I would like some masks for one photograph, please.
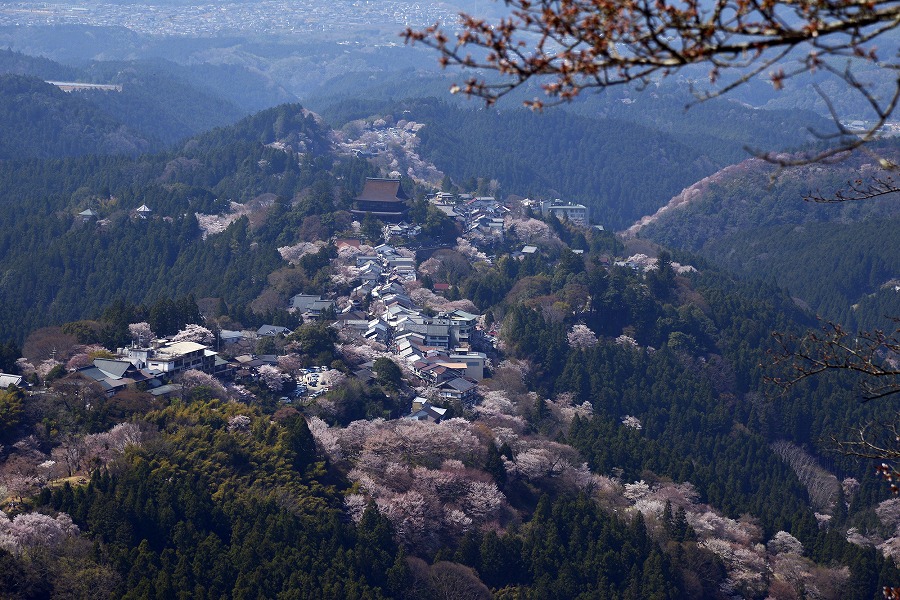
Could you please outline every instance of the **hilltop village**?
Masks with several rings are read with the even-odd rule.
[[[327,394],[351,378],[364,382],[391,377],[404,390],[399,401],[407,418],[439,420],[453,406],[457,415],[474,406],[481,396],[481,384],[502,357],[498,325],[490,314],[480,314],[472,301],[461,296],[457,283],[461,272],[479,263],[494,264],[499,249],[511,248],[506,260],[526,261],[566,253],[581,255],[585,248],[567,248],[545,220],[579,231],[583,247],[585,235],[602,235],[603,226],[590,226],[589,209],[582,204],[515,198],[503,203],[493,197],[437,192],[427,199],[460,233],[454,246],[439,246],[423,235],[422,226],[409,223],[409,204],[398,179],[369,178],[354,202],[352,227],[361,234],[356,237],[336,237],[279,248],[282,258],[295,265],[307,257],[328,255],[332,291],[320,295],[297,289],[276,312],[291,314],[293,322],[317,327],[320,335],[338,340],[345,362],[297,353],[296,328],[270,322],[253,329],[233,329],[208,317],[187,325],[176,336],[157,338],[148,323],[130,323],[131,345],[103,350],[98,358],[61,361],[54,358],[34,366],[21,359],[21,375],[3,374],[5,384],[25,385],[45,379],[48,373],[100,389],[108,397],[136,387],[158,398],[183,396],[187,384],[201,373],[215,378],[219,385],[255,385],[286,405],[328,404]],[[617,263],[637,269],[653,268],[653,260],[640,255]],[[87,208],[76,215],[87,226],[98,219],[97,212]],[[134,212],[137,219],[153,219],[153,210],[145,204]],[[209,223],[210,233],[224,227]],[[612,264],[613,257],[603,257],[606,265]]]

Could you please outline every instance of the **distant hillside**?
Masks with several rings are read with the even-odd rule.
[[[142,135],[101,111],[98,107],[77,95],[69,94],[36,78],[17,75],[0,75],[0,158],[7,159],[30,157],[41,158],[76,156],[91,154],[137,154],[153,147],[148,136]]]
[[[184,66],[162,59],[135,61],[92,61],[80,66],[63,65],[46,58],[29,56],[12,50],[0,50],[0,73],[28,75],[46,80],[59,80],[122,85],[122,93],[108,94],[82,90],[75,94],[97,107],[104,115],[129,127],[148,139],[171,144],[213,128],[233,123],[245,115],[296,99],[261,71],[240,66],[200,64]]]
[[[4,73],[20,75],[28,75],[46,80],[58,80],[69,81],[76,80],[78,71],[75,67],[63,65],[47,58],[31,56],[19,52],[6,49],[1,49],[0,54],[0,73]]]
[[[422,141],[418,155],[432,162],[460,185],[478,177],[498,180],[504,193],[562,197],[591,206],[595,221],[609,227],[623,227],[636,217],[655,210],[685,186],[729,164],[744,160],[751,154],[749,148],[784,151],[812,141],[809,127],[826,132],[830,123],[812,112],[756,110],[735,102],[718,99],[685,108],[696,99],[683,87],[667,84],[642,90],[615,89],[599,94],[587,93],[576,101],[535,114],[521,109],[520,99],[535,97],[541,90],[522,90],[498,103],[497,109],[485,110],[480,101],[452,96],[441,98],[453,77],[408,70],[383,73],[376,77],[338,78],[309,102],[332,126],[339,127],[355,119],[391,115],[395,120],[410,119],[429,124],[418,134]]]
[[[164,143],[171,144],[215,127],[233,123],[247,113],[231,102],[194,86],[180,78],[158,69],[151,65],[127,63],[95,63],[90,70],[90,81],[122,85],[123,91],[118,94],[100,94],[93,92],[84,92],[85,98],[106,113],[135,129],[159,139]]]
[[[632,233],[673,248],[695,252],[716,263],[748,277],[775,281],[824,317],[839,320],[852,327],[885,327],[885,315],[900,315],[900,296],[889,283],[900,276],[900,248],[895,239],[900,220],[900,204],[894,194],[871,200],[836,204],[820,204],[802,201],[803,194],[820,190],[824,193],[845,187],[848,181],[877,172],[870,157],[860,156],[836,165],[820,164],[786,171],[770,182],[775,167],[754,159],[726,169],[684,190],[671,201],[669,208],[654,215],[641,227],[632,227]],[[885,143],[878,151],[896,154],[896,143]]]

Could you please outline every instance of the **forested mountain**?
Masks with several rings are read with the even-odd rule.
[[[166,294],[192,293],[225,297],[228,302],[247,303],[261,291],[266,276],[283,263],[275,247],[300,242],[297,232],[306,216],[333,212],[337,190],[347,185],[346,197],[361,186],[359,175],[366,167],[336,162],[329,152],[326,132],[297,105],[280,107],[257,115],[232,128],[209,133],[174,153],[126,157],[94,157],[52,161],[5,161],[0,164],[0,180],[4,181],[0,205],[14,207],[0,226],[4,284],[0,290],[0,327],[6,336],[21,339],[29,329],[95,315],[116,298],[139,302]],[[194,213],[218,214],[229,210],[229,202],[246,203],[258,197],[259,220],[251,226],[246,218],[236,220],[226,232],[204,241]],[[144,203],[154,211],[151,219],[138,219],[133,211]],[[83,223],[77,213],[91,207],[100,217]],[[267,142],[283,141],[283,149],[265,148],[260,136]],[[334,172],[342,173],[346,183],[338,184]]]
[[[670,247],[697,252],[711,261],[749,277],[774,281],[820,315],[843,323],[852,329],[888,328],[887,317],[900,314],[900,297],[893,288],[900,273],[900,249],[895,241],[900,209],[893,194],[867,200],[828,204],[802,201],[804,195],[832,196],[866,173],[879,173],[870,156],[856,156],[832,166],[815,165],[781,172],[771,181],[775,168],[760,161],[749,161],[723,171],[684,191],[672,202],[679,205],[655,216],[638,234]],[[874,150],[887,156],[896,154],[896,144],[888,139]]]
[[[16,75],[0,75],[0,158],[9,159],[28,157],[44,158],[98,154],[137,154],[152,148],[151,139],[111,117],[91,103],[35,78]]]
[[[296,409],[283,406],[259,383],[225,387],[211,378],[190,383],[180,399],[86,397],[67,406],[65,380],[35,400],[20,421],[34,426],[34,440],[16,447],[15,457],[44,456],[42,448],[69,448],[60,431],[84,440],[79,454],[56,453],[61,469],[95,465],[89,480],[63,479],[34,497],[9,525],[1,514],[0,529],[11,532],[1,552],[0,589],[14,598],[90,591],[108,597],[174,596],[408,598],[509,593],[528,598],[657,598],[786,597],[813,586],[821,597],[872,599],[900,578],[894,563],[862,540],[892,536],[889,491],[864,460],[847,456],[827,457],[828,439],[875,415],[879,407],[853,402],[849,383],[833,376],[798,386],[789,398],[764,398],[771,330],[791,331],[812,321],[775,287],[739,283],[723,272],[701,265],[701,272],[677,275],[663,253],[655,270],[603,265],[604,253],[617,247],[612,236],[550,223],[560,240],[587,246],[583,255],[561,248],[518,260],[507,255],[455,272],[454,286],[499,320],[506,359],[484,383],[484,398],[476,407],[451,406],[457,417],[436,424],[396,418],[400,393],[387,382],[344,382],[325,399]],[[294,360],[330,360],[331,367],[350,370],[352,355],[390,356],[360,341],[337,346],[333,329],[311,322],[289,335]],[[244,234],[263,244],[267,227],[216,237],[238,253],[254,252],[239,245]],[[447,252],[434,260],[449,270],[455,263]],[[818,471],[812,479],[799,467],[804,459]],[[32,533],[40,525],[47,541]]]

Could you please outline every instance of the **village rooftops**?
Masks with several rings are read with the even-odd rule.
[[[268,325],[262,325],[257,331],[257,335],[264,336],[277,336],[278,334],[287,335],[291,333],[290,329],[282,326]]]

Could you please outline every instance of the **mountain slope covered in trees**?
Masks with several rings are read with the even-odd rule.
[[[0,327],[7,337],[22,339],[27,331],[46,324],[66,322],[98,313],[116,298],[140,302],[165,294],[195,293],[225,297],[228,302],[247,303],[263,289],[266,276],[284,263],[275,248],[297,242],[301,225],[307,216],[334,212],[338,190],[347,185],[346,198],[361,187],[360,174],[367,173],[364,163],[339,162],[330,154],[327,133],[298,106],[290,104],[247,119],[247,124],[206,134],[178,152],[137,157],[93,157],[48,161],[7,161],[0,164],[0,178],[4,183],[0,205],[17,207],[0,226],[4,284],[0,290]],[[246,217],[237,220],[223,233],[205,240],[194,213],[217,214],[230,211],[230,202],[246,203],[256,199],[258,218],[252,226]],[[133,211],[144,203],[154,210],[150,219],[139,219]],[[283,140],[285,149],[267,148],[258,137],[267,129],[266,143]],[[77,213],[91,207],[99,217],[83,223]],[[346,183],[338,184],[335,173],[341,173]]]
[[[871,156],[858,156],[832,166],[815,165],[783,171],[771,182],[775,167],[753,160],[726,170],[684,191],[676,200],[682,204],[657,215],[653,221],[640,229],[638,235],[671,247],[698,253],[707,259],[748,277],[774,281],[822,316],[841,322],[853,329],[886,328],[889,324],[885,317],[900,314],[900,298],[892,284],[899,276],[900,255],[894,239],[899,211],[894,194],[866,200],[829,204],[802,201],[805,195],[831,196],[863,174],[879,174]],[[887,140],[874,150],[892,156],[896,151],[896,143]]]
[[[142,135],[83,99],[66,93],[54,86],[32,77],[0,74],[0,159],[15,159],[26,157],[46,158],[92,154],[125,154],[136,155],[153,147],[152,136]]]

